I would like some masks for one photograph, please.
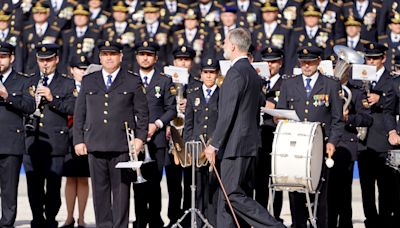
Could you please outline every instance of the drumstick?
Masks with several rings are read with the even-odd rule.
[[[328,168],[332,168],[334,165],[334,161],[331,157],[333,156],[330,154],[328,154],[328,158],[325,162],[325,163]]]
[[[235,213],[232,206],[227,194],[223,185],[222,181],[216,168],[214,163],[210,161],[209,161],[214,171],[220,186],[226,200],[231,212],[234,219],[235,223],[237,227],[238,228],[240,228],[240,226]],[[204,137],[201,135],[200,134],[200,139],[202,142],[204,147],[206,148],[208,146],[205,143]]]

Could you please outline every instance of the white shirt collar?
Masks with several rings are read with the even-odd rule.
[[[75,84],[75,88],[76,88],[78,92],[80,92],[81,86],[81,82],[79,82],[76,80],[74,80]]]
[[[124,29],[124,31],[127,25],[127,22],[125,21],[123,22],[115,22],[115,27],[123,27]]]
[[[361,6],[361,15],[358,15],[362,17],[364,16],[369,4],[369,2],[370,1],[366,0],[362,2],[356,1],[356,7],[357,13]]]
[[[3,33],[4,37],[1,37],[5,39],[8,35],[9,33],[9,28],[4,29],[6,30],[0,30],[0,33]]]
[[[101,7],[94,9],[90,9],[91,17],[90,15],[91,19],[93,19],[97,18],[97,17],[101,11]]]
[[[54,77],[55,73],[55,72],[52,73],[47,75],[48,80],[47,81],[47,85],[51,85],[50,84],[52,81]]]
[[[85,34],[88,28],[88,26],[83,26],[85,27],[76,27],[76,33],[79,34],[79,32],[83,32],[81,33]]]
[[[106,72],[103,68],[102,70],[102,74],[105,85],[107,85],[108,77],[108,75],[111,75],[112,82],[114,82],[116,77],[118,74],[121,68],[120,67],[112,73],[111,74]]]
[[[200,3],[200,10],[202,10],[202,8],[205,8],[205,11],[208,12],[209,12],[212,6],[212,1],[208,2],[210,3],[204,4]]]
[[[330,1],[326,0],[323,2],[322,3],[318,0],[316,0],[316,3],[319,8],[320,8],[321,12],[324,12],[329,2]]]
[[[153,23],[151,24],[146,24],[148,31],[149,33],[151,29],[155,29],[154,33],[155,32],[156,32],[159,26],[159,21],[158,20]]]
[[[237,3],[239,10],[241,10],[241,6],[243,5],[244,11],[245,13],[248,9],[250,4],[250,2],[251,1],[247,0],[243,2],[242,1],[238,0]]]
[[[43,29],[42,30],[42,34],[46,34],[45,33],[47,30],[48,26],[48,22],[47,21],[40,26],[39,24],[35,24],[35,27],[36,33],[39,33],[39,28]]]
[[[385,67],[383,67],[377,71],[376,73],[377,79],[376,77],[376,82],[380,82],[379,81],[385,70]]]
[[[392,32],[390,34],[391,37],[391,41],[394,42],[400,42],[400,34],[396,34]]]
[[[144,76],[147,76],[148,77],[147,82],[149,85],[150,83],[152,78],[155,72],[155,69],[154,69],[151,71],[147,74],[146,74],[141,70],[139,70],[139,73],[143,83],[144,83],[145,79],[144,81]]]
[[[207,98],[208,92],[207,94],[207,89],[211,89],[210,97],[212,97],[213,94],[217,86],[215,83],[211,88],[207,88],[205,85],[205,84],[202,85],[203,93],[204,97]]]
[[[315,36],[318,31],[319,27],[317,26],[312,27],[306,26],[306,31],[308,36],[310,32],[311,29],[312,33],[312,38],[315,37]]]
[[[272,89],[275,85],[279,79],[280,78],[280,74],[279,73],[275,75],[274,76],[269,78],[270,84],[270,88]]]
[[[14,5],[18,4],[20,0],[12,0],[12,2]]]
[[[311,78],[311,83],[310,81],[311,88],[313,88],[319,76],[319,72],[318,71],[315,73],[310,77],[307,77],[303,75],[302,75],[304,86],[305,88],[307,84],[307,83],[306,79]]]
[[[7,80],[8,76],[11,74],[12,68],[12,67],[10,67],[3,75],[2,83],[3,83]]]
[[[281,10],[285,7],[288,1],[289,0],[277,0],[278,8]]]
[[[275,22],[270,23],[272,24],[264,23],[264,29],[268,37],[270,37],[275,30],[278,24],[277,21],[273,21]]]
[[[249,57],[245,56],[240,56],[231,61],[231,66],[232,66],[238,61],[241,59],[245,59],[246,58],[247,59]]]
[[[349,46],[350,48],[351,42],[352,40],[353,42],[353,46],[355,47],[358,43],[360,39],[360,33],[358,33],[355,37],[351,38],[352,37],[347,37],[347,46]]]
[[[224,30],[224,35],[226,36],[229,31],[236,28],[236,25],[234,24],[228,27],[229,26],[223,26]]]
[[[129,4],[129,13],[131,14],[135,12],[138,1],[139,0],[132,0]]]

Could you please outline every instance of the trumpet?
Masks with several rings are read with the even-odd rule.
[[[176,88],[177,92],[176,98],[177,104],[177,117],[176,117],[170,122],[171,126],[175,127],[177,130],[181,130],[184,128],[185,120],[185,115],[180,111],[179,106],[180,101],[184,99],[183,95],[184,91],[184,85],[181,83],[175,83]]]
[[[150,163],[150,162],[154,162],[154,161],[151,157],[148,147],[148,146],[147,142],[144,146],[144,149],[145,157],[143,161],[143,164]]]
[[[128,147],[129,151],[130,161],[134,161],[136,162],[138,161],[138,157],[135,151],[135,147],[134,142],[135,137],[133,129],[130,129],[127,122],[125,122],[126,138],[127,136]],[[148,181],[142,176],[141,169],[139,168],[132,168],[133,171],[136,171],[137,175],[137,181],[133,183],[137,184],[144,183]]]

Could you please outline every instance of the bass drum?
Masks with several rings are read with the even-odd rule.
[[[296,191],[301,191],[305,189],[309,192],[315,193],[321,177],[321,173],[323,162],[323,136],[322,129],[319,123],[315,122],[304,122],[280,121],[277,126],[273,142],[273,145],[271,157],[271,171],[272,183],[277,190]]]

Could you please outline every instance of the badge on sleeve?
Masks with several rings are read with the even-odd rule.
[[[35,89],[36,89],[34,85],[33,85],[29,87],[29,94],[33,97],[35,97]]]
[[[73,96],[76,97],[78,96],[78,90],[75,88],[73,91]]]
[[[169,88],[171,94],[175,96],[176,96],[177,92],[175,87],[173,86],[171,86],[170,89]]]
[[[158,99],[159,98],[161,97],[160,90],[161,92],[161,88],[158,86],[155,86],[155,95]]]
[[[199,106],[200,104],[200,98],[198,97],[196,98],[195,99],[194,105],[196,106]]]

